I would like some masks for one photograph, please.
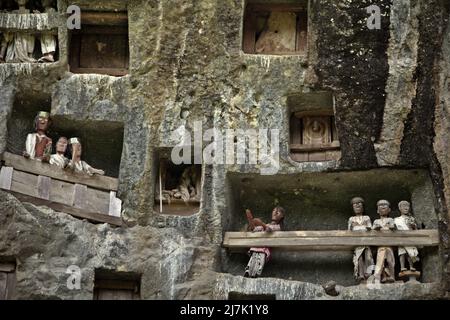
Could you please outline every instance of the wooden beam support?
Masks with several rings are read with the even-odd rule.
[[[128,16],[126,12],[101,12],[89,11],[85,11],[81,13],[81,22],[83,26],[83,24],[92,25],[99,25],[124,26],[128,25]]]
[[[22,156],[6,152],[5,152],[2,157],[5,162],[6,166],[13,167],[17,170],[44,176],[59,180],[86,185],[98,189],[110,191],[117,191],[118,187],[118,179],[110,177],[95,175],[91,176],[84,174],[77,174],[39,161],[27,159]]]
[[[423,230],[384,232],[379,231],[361,232],[343,231],[339,230],[337,231],[300,231],[260,232],[226,232],[223,244],[224,247],[234,250],[238,250],[247,249],[251,247],[269,247],[292,251],[301,250],[351,250],[359,246],[407,246],[426,247],[439,245],[439,237],[438,230]]]
[[[37,198],[30,196],[25,195],[15,192],[9,192],[12,194],[21,202],[26,202],[31,203],[38,206],[46,206],[54,210],[54,211],[63,212],[82,219],[86,219],[92,222],[103,223],[108,223],[112,225],[123,226],[121,218],[110,216],[105,214],[90,212],[76,208],[42,199]]]

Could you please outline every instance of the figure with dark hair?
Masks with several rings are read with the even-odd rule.
[[[52,155],[51,155],[49,163],[53,165],[57,166],[63,169],[64,168],[68,165],[69,161],[69,160],[65,155],[67,151],[68,141],[69,140],[65,137],[60,137],[57,142],[56,145],[56,153]]]
[[[281,231],[283,228],[283,224],[285,216],[285,211],[282,207],[278,206],[273,209],[271,222],[269,224],[265,224],[262,220],[258,218],[254,218],[252,213],[248,208],[246,211],[246,215],[248,222],[248,230],[255,232],[264,232]],[[263,269],[265,265],[270,259],[271,253],[271,249],[266,247],[253,247],[249,249],[248,254],[250,255],[250,259],[247,265],[245,270],[244,277],[248,277],[255,278],[261,276]]]
[[[3,39],[1,44],[0,53],[0,62],[19,63],[31,63],[37,61],[33,58],[33,54],[35,46],[35,39],[34,35],[22,32],[5,32],[3,35]],[[12,11],[12,13],[21,14],[29,14],[30,10],[26,8],[27,0],[16,0],[16,3],[19,5],[19,9]]]
[[[35,133],[28,134],[26,141],[26,149],[23,153],[24,158],[34,159],[40,161],[48,162],[50,159],[52,148],[52,140],[47,136],[47,132],[51,124],[50,113],[42,111],[35,117],[34,124]]]
[[[366,246],[355,247],[353,257],[354,271],[354,275],[356,280],[360,283],[368,279],[372,273],[374,264],[372,253],[370,247]],[[369,216],[364,215],[364,199],[360,197],[354,197],[351,201],[352,208],[355,215],[349,218],[348,223],[348,230],[353,231],[359,232],[363,232],[370,231],[372,226],[371,220]]]
[[[80,140],[77,138],[71,138],[69,142],[69,150],[72,156],[72,158],[68,164],[68,168],[72,169],[75,173],[85,173],[89,175],[97,174],[99,175],[103,175],[106,173],[102,170],[94,168],[85,162],[81,160],[82,150],[82,146]]]
[[[56,51],[56,47],[57,43],[56,38],[53,34],[44,33],[40,35],[41,49],[43,56],[37,61],[40,63],[49,63],[54,62],[54,55]],[[56,13],[56,10],[52,7],[53,3],[53,0],[42,0],[42,4],[44,8],[44,13]]]
[[[376,283],[391,283],[395,282],[395,277],[394,273],[395,269],[395,258],[394,253],[392,247],[385,246],[381,247],[378,247],[377,254],[375,272],[374,274]],[[390,218],[389,215],[391,211],[390,204],[387,200],[379,200],[377,203],[377,211],[380,216],[380,219],[376,219],[373,224],[373,230],[384,231],[391,231],[396,230],[394,219]]]

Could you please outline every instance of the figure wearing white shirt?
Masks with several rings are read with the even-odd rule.
[[[77,138],[71,138],[69,142],[69,147],[72,154],[72,158],[69,163],[68,167],[73,170],[77,173],[84,173],[90,175],[96,174],[101,175],[105,174],[104,170],[96,169],[91,166],[84,161],[81,160],[82,150],[82,146],[80,140]]]
[[[47,112],[40,111],[35,118],[34,128],[36,132],[28,134],[25,145],[26,149],[23,153],[24,158],[34,159],[40,161],[48,162],[50,158],[52,147],[52,140],[46,135],[48,130],[51,123],[50,114]]]
[[[410,203],[407,201],[401,201],[398,205],[401,215],[401,216],[394,219],[395,224],[398,230],[417,230],[417,225],[415,219],[410,214]],[[401,271],[406,271],[405,260],[407,259],[409,264],[409,268],[412,272],[416,270],[413,266],[415,262],[419,260],[417,247],[398,247],[398,253],[401,267]]]
[[[51,155],[49,163],[53,165],[57,166],[63,169],[68,165],[69,161],[69,159],[65,157],[66,150],[67,152],[68,141],[66,137],[60,137],[56,145],[56,154]]]

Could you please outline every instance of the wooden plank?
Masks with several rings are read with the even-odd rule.
[[[316,145],[306,144],[291,144],[290,147],[291,152],[299,151],[302,152],[315,152],[324,151],[335,150],[339,150],[341,144],[337,143],[327,143],[325,144]]]
[[[32,173],[36,175],[41,175],[60,180],[69,182],[83,184],[95,188],[110,191],[117,191],[118,187],[118,179],[110,177],[96,175],[90,176],[82,174],[78,174],[52,166],[48,164],[33,160],[27,159],[22,156],[9,153],[8,151],[3,154],[3,159],[6,165],[12,167],[16,170]]]
[[[120,217],[121,215],[121,211],[122,201],[118,198],[116,196],[116,192],[112,191],[110,193],[110,197],[109,210],[108,214],[112,216]]]
[[[38,187],[37,185],[38,191],[37,189],[38,196],[39,198],[48,200],[50,199],[51,179],[51,178],[44,176],[39,175],[38,178]]]
[[[93,11],[89,12],[83,11],[81,15],[81,23],[89,25],[103,25],[120,26],[124,26],[128,25],[128,17],[127,12],[95,12]]]
[[[358,246],[415,246],[419,247],[439,245],[439,236],[437,230],[426,230],[383,232],[363,232],[339,231],[292,231],[265,233],[239,232],[227,232],[225,235],[223,246],[230,248],[266,247],[281,248],[287,250],[350,250]]]
[[[305,10],[305,6],[300,4],[270,4],[260,3],[257,3],[253,4],[248,4],[247,6],[247,10],[250,10],[254,12],[260,12],[277,11],[296,12]]]
[[[6,296],[6,300],[11,300],[13,299],[15,295],[16,285],[16,273],[14,272],[10,273],[7,273],[7,281]]]
[[[69,183],[66,182],[53,179],[52,181],[50,195],[50,201],[70,206],[73,206],[73,196],[72,196],[74,192],[75,184]]]
[[[42,199],[37,198],[15,192],[9,192],[12,194],[18,199],[22,202],[28,202],[38,206],[46,206],[54,210],[59,212],[63,212],[82,219],[86,219],[93,222],[107,223],[118,226],[122,226],[122,221],[120,218],[111,216],[104,214],[93,212],[87,211],[73,207],[53,202],[48,200]]]
[[[74,207],[82,209],[86,208],[86,202],[87,186],[78,184],[75,184],[74,187],[73,197],[72,204]]]
[[[39,197],[38,194],[38,176],[24,172],[19,171],[14,169],[12,182],[11,187],[11,191],[17,192],[35,197]]]
[[[0,300],[6,300],[7,292],[7,287],[8,273],[4,272],[0,272]]]
[[[13,170],[15,169],[12,167],[7,167],[5,166],[1,168],[0,175],[0,188],[5,190],[9,190],[11,189]]]
[[[109,210],[110,194],[105,192],[89,188],[86,192],[85,197],[85,204],[83,209],[88,211],[101,213],[104,214],[108,215],[109,214]]]

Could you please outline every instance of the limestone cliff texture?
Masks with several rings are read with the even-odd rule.
[[[450,6],[445,0],[380,0],[381,29],[369,30],[367,24],[369,0],[333,0],[281,1],[308,5],[308,51],[300,55],[267,55],[247,54],[241,51],[245,0],[152,0],[76,1],[58,0],[58,13],[41,21],[37,18],[15,23],[0,13],[0,29],[15,28],[58,31],[59,60],[51,64],[0,64],[0,152],[21,152],[26,118],[31,122],[37,107],[50,111],[60,131],[81,129],[93,139],[105,139],[99,157],[103,157],[107,172],[119,179],[118,196],[122,201],[122,227],[91,223],[45,207],[18,201],[13,195],[0,190],[0,262],[15,260],[17,283],[14,299],[93,299],[95,270],[109,270],[140,275],[142,299],[228,299],[233,292],[243,295],[271,295],[279,299],[438,299],[448,296],[450,277],[448,214],[450,203],[450,158],[448,150],[450,135]],[[368,199],[368,215],[376,219],[374,204],[378,197],[388,197],[394,208],[399,200],[410,200],[422,228],[440,229],[440,247],[422,251],[423,284],[396,284],[373,289],[354,286],[350,253],[280,254],[265,279],[245,279],[241,277],[248,256],[230,253],[221,246],[225,232],[242,229],[244,209],[249,206],[266,221],[273,206],[279,204],[287,208],[287,229],[329,230],[344,229],[351,212],[349,200],[359,192]],[[279,129],[279,169],[275,177],[260,177],[261,166],[202,164],[202,196],[198,213],[189,216],[161,215],[154,209],[159,153],[179,143],[172,133],[181,127],[194,132],[194,122],[202,121],[203,129]],[[129,74],[122,77],[93,74],[76,74],[69,71],[70,36],[65,23],[66,8],[73,3],[84,11],[127,11],[130,50]],[[306,94],[333,94],[332,104],[342,155],[339,161],[295,163],[290,157],[289,119],[292,109],[301,104]],[[66,269],[73,264],[81,269],[81,289],[68,290]],[[339,297],[328,296],[321,286],[331,279],[344,286]]]

